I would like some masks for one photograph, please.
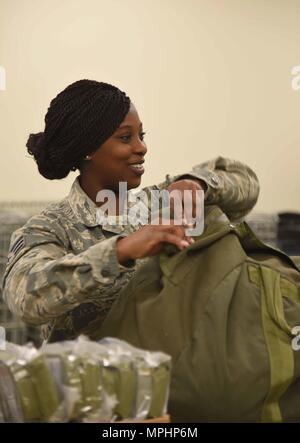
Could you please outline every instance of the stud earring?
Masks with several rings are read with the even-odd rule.
[[[85,160],[90,160],[91,158],[91,156],[87,155],[85,156]]]

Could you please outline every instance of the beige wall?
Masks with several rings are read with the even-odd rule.
[[[258,209],[263,211],[284,210],[300,210],[300,90],[296,91],[291,88],[291,68],[300,64],[300,0],[0,0],[0,65],[6,68],[6,91],[0,91],[0,141],[1,159],[0,182],[0,200],[40,200],[59,199],[68,192],[74,174],[61,181],[48,181],[40,176],[34,163],[26,153],[25,144],[28,133],[42,130],[44,115],[50,100],[66,85],[80,78],[90,78],[115,84],[128,93],[136,105],[147,132],[148,153],[143,185],[161,180],[165,173],[177,173],[186,171],[194,164],[220,154],[242,160],[252,166],[259,175],[262,189]]]

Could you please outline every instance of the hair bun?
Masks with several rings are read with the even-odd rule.
[[[29,154],[34,156],[35,160],[37,161],[40,156],[43,152],[45,139],[44,138],[44,132],[40,132],[35,134],[30,134],[27,142],[26,145]]]
[[[51,154],[51,149],[46,145],[45,140],[44,132],[34,134],[30,134],[26,145],[28,153],[33,156],[38,166],[38,169],[41,175],[48,179],[60,179],[66,177],[70,171],[70,167],[65,162],[61,162],[53,161]]]

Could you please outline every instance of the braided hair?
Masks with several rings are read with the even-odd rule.
[[[99,148],[116,130],[124,119],[130,108],[130,100],[128,96],[116,87],[106,83],[89,80],[80,80],[70,85],[57,95],[51,102],[45,117],[45,127],[44,132],[30,135],[26,144],[28,153],[34,157],[41,175],[48,179],[60,179],[66,177],[70,171],[78,169],[84,157]]]

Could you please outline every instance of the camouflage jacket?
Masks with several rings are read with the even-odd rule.
[[[116,241],[121,236],[127,235],[140,227],[132,223],[98,224],[96,215],[97,205],[83,192],[77,177],[68,196],[60,202],[52,204],[30,219],[24,226],[13,233],[3,283],[3,297],[12,312],[19,316],[28,324],[41,325],[43,338],[53,341],[76,338],[79,334],[85,334],[91,337],[106,316],[122,287],[131,279],[142,260],[133,261],[123,266],[117,262]],[[255,174],[248,166],[232,160],[219,157],[211,161],[195,166],[192,171],[172,178],[167,177],[164,183],[142,189],[147,192],[153,189],[164,189],[170,182],[188,176],[203,180],[207,185],[205,204],[214,204],[219,206],[231,220],[240,219],[250,211],[257,201],[259,190],[258,180]]]

